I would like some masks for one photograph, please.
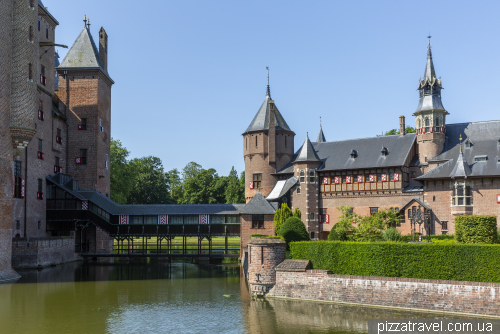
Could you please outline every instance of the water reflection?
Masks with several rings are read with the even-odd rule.
[[[18,282],[11,284],[0,284],[0,333],[173,333],[350,333],[367,332],[367,319],[416,318],[440,317],[435,314],[398,311],[393,310],[278,299],[268,300],[252,300],[245,282],[240,276],[240,268],[236,263],[212,264],[201,264],[153,259],[140,261],[136,259],[130,262],[88,263],[77,262],[40,270],[21,270],[22,277]]]

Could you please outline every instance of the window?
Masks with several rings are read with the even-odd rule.
[[[48,40],[49,36],[49,29],[50,28],[46,27],[46,37]]]
[[[15,180],[14,197],[17,198],[24,198],[24,187],[22,177],[22,162],[20,161],[15,161],[14,164],[14,174]]]
[[[315,181],[315,174],[314,170],[309,170],[309,181],[310,183],[314,183]]]
[[[434,203],[436,199],[434,195],[433,197],[433,201]]]
[[[311,239],[314,239],[315,235],[315,233],[313,232],[311,232]]]
[[[21,227],[20,221],[16,221],[16,228],[18,231]]]
[[[58,166],[60,165],[60,158],[56,156],[55,159],[55,165]]]
[[[82,130],[86,130],[87,128],[86,129],[87,122],[87,118],[81,118],[81,124],[79,125],[79,129]]]
[[[487,156],[485,155],[481,156],[475,156],[474,159],[475,162],[480,162],[487,161]]]
[[[465,142],[465,147],[467,148],[471,148],[472,144],[472,143],[468,138]]]
[[[253,185],[254,189],[257,188],[261,188],[261,184],[262,174],[253,174]]]
[[[62,144],[61,130],[58,127],[57,129],[56,142],[60,144]]]
[[[245,138],[245,149],[248,149],[248,138]]]
[[[297,187],[297,194],[300,194],[301,192],[301,191],[300,187]]]
[[[430,122],[429,118],[426,118],[425,121],[425,133],[429,133],[430,132],[429,128],[430,126]]]
[[[414,178],[416,177],[416,172],[415,171],[411,171],[411,177]]]
[[[41,229],[41,221],[38,221],[38,229]]]
[[[264,228],[264,215],[252,215],[252,228]]]
[[[87,149],[80,149],[80,156],[81,162],[79,163],[83,164],[86,164],[87,162]]]
[[[38,186],[37,199],[42,200],[43,200],[43,180],[41,179],[36,180],[38,181]]]
[[[43,148],[43,141],[40,139],[39,138],[38,145],[38,150],[37,155],[38,159],[42,159],[42,160],[44,159]]]
[[[38,18],[38,31],[42,30],[41,29],[41,22]]]
[[[438,117],[436,117],[435,122],[435,126],[440,126],[440,121]]]
[[[255,146],[258,147],[258,140],[256,135],[255,140]]]
[[[378,207],[370,207],[370,215],[373,215],[377,213],[378,211]]]
[[[32,81],[33,79],[33,70],[32,65],[33,64],[29,63],[29,74],[28,72],[29,76],[29,80]]]
[[[300,173],[300,183],[304,183],[305,181],[305,174],[304,170],[301,170]]]
[[[352,207],[348,209],[348,213],[351,214],[353,214],[353,208]]]
[[[45,68],[42,64],[41,68],[40,81],[41,84],[46,85],[46,83]]]
[[[103,123],[102,119],[100,119],[100,132],[104,132]]]
[[[473,199],[472,186],[468,184],[467,184],[463,181],[455,181],[455,184],[453,184],[452,203],[453,206],[468,206],[473,205]]]
[[[38,119],[42,121],[44,121],[43,103],[43,101],[42,100],[39,101],[38,112]]]
[[[105,168],[108,169],[108,155],[106,152],[105,164]]]
[[[447,221],[443,221],[441,222],[442,224],[442,230],[448,230]]]
[[[31,42],[33,42],[33,27],[31,26],[29,26],[28,39]]]
[[[34,0],[29,0],[29,6],[32,8],[34,8]]]
[[[310,220],[314,220],[315,219],[314,216],[315,216],[314,213],[310,213]]]
[[[417,128],[418,130],[421,126],[421,122],[419,118],[417,121]]]
[[[319,209],[319,222],[324,223],[329,223],[329,218],[327,214],[327,209]]]
[[[285,149],[287,146],[287,136],[285,136]]]

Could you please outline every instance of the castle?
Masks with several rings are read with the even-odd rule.
[[[414,114],[416,133],[405,133],[405,116],[399,118],[400,131],[399,135],[332,141],[326,141],[321,124],[316,141],[311,141],[307,135],[303,144],[296,152],[294,148],[294,132],[290,129],[271,96],[269,84],[264,102],[243,135],[243,144],[246,183],[245,196],[248,203],[259,191],[269,202],[286,203],[292,208],[300,208],[302,217],[312,240],[326,239],[340,213],[337,207],[347,205],[351,206],[353,212],[360,215],[370,215],[382,209],[392,209],[401,214],[401,221],[396,227],[404,234],[410,234],[411,220],[417,212],[421,212],[432,234],[454,234],[454,217],[464,214],[496,215],[500,219],[500,121],[495,121],[448,124],[445,119],[449,113],[444,107],[441,99],[442,81],[436,77],[429,40],[424,76],[418,84],[419,98]],[[242,230],[248,229],[247,234],[273,234],[272,216],[268,215],[262,224],[242,225]],[[429,231],[419,225],[414,231],[426,235]]]
[[[63,45],[56,44],[55,29],[59,23],[50,13],[40,0],[7,0],[0,3],[0,50],[0,199],[0,279],[14,275],[11,270],[11,257],[15,258],[16,246],[12,255],[12,240],[23,243],[30,249],[30,241],[46,239],[63,235],[56,223],[48,224],[46,220],[47,198],[57,196],[46,192],[57,191],[50,186],[47,177],[59,173],[72,174],[79,182],[79,188],[97,191],[109,197],[110,187],[109,155],[110,151],[111,94],[112,80],[107,71],[107,34],[102,27],[99,32],[99,49],[90,34],[90,21],[85,18],[83,29],[60,65],[55,48]]]

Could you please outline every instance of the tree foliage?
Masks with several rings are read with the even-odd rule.
[[[293,213],[293,217],[297,217],[297,218],[301,219],[301,210],[299,208],[295,208],[294,212]]]
[[[383,134],[383,136],[396,135],[400,134],[400,131],[397,129],[391,129]],[[406,126],[405,131],[405,133],[415,133],[416,131],[416,129],[414,127],[410,126]],[[378,136],[380,136],[379,134]]]
[[[341,206],[337,208],[341,213],[337,222],[330,232],[328,239],[330,240],[347,241],[375,241],[382,240],[382,232],[389,227],[397,224],[399,220],[399,215],[391,209],[381,210],[371,215],[363,216],[353,213],[351,206]]]
[[[299,241],[310,241],[309,235],[303,222],[299,218],[295,217],[289,217],[283,224],[280,229],[278,235],[284,238],[287,244],[287,250],[290,242]]]
[[[219,176],[214,168],[205,169],[200,165],[194,162],[189,163],[180,171],[174,168],[166,173],[160,159],[152,156],[128,160],[129,153],[119,140],[111,139],[111,199],[121,204],[167,204],[171,203],[202,204],[245,203],[245,190],[244,171],[239,178],[234,166],[228,176]]]
[[[277,210],[276,211],[273,220],[275,228],[275,232],[277,236],[282,226],[286,220],[290,217],[292,217],[292,212],[290,208],[288,207],[287,203],[282,203],[281,207]]]

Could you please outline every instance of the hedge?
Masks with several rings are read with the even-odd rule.
[[[291,252],[289,256],[293,259],[307,259],[311,261],[312,268],[317,269],[330,270],[335,274],[429,279],[484,282],[500,282],[500,245],[473,245],[440,243],[436,244],[420,243],[357,242],[317,241],[319,242],[294,242],[290,244]]]
[[[478,215],[462,215],[455,218],[455,237],[457,241],[461,243],[472,244],[478,243],[489,244],[498,243],[497,220],[496,216]]]

